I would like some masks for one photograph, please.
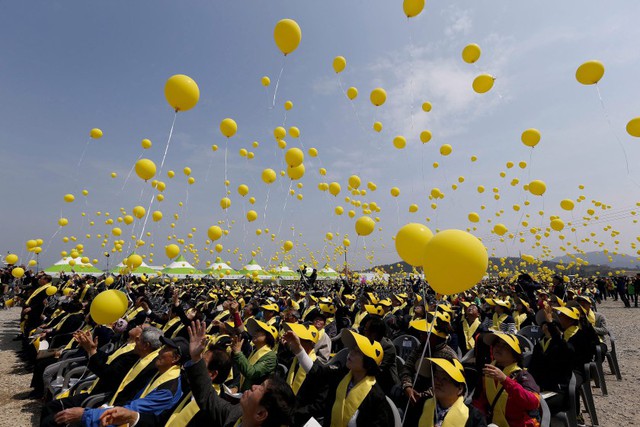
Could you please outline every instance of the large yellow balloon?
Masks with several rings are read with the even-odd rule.
[[[172,259],[178,256],[180,252],[180,249],[178,245],[174,244],[170,244],[165,247],[165,252],[168,258]]]
[[[18,256],[15,254],[9,254],[5,257],[4,262],[9,265],[13,265],[17,263],[18,261]]]
[[[221,121],[220,126],[220,130],[223,135],[228,138],[232,137],[237,131],[237,124],[233,119],[229,118],[226,118]]]
[[[342,56],[338,56],[334,58],[333,63],[333,68],[336,73],[340,73],[341,72],[345,69],[346,65],[346,59]]]
[[[380,106],[384,104],[386,100],[387,95],[385,90],[382,88],[376,88],[371,92],[370,97],[370,99],[373,105],[376,106]]]
[[[134,270],[139,267],[142,263],[142,261],[143,261],[141,256],[136,254],[131,254],[127,259],[126,265],[132,270]]]
[[[414,17],[418,15],[423,11],[425,4],[425,0],[403,0],[403,10],[406,16],[410,18]]]
[[[200,94],[198,86],[194,80],[185,75],[178,74],[171,77],[166,82],[164,90],[166,99],[170,106],[174,108],[176,112],[181,111],[186,111],[192,109],[198,102]]]
[[[135,206],[133,209],[133,213],[136,218],[140,219],[144,217],[146,213],[146,209],[144,207],[140,206]]]
[[[223,210],[224,210],[228,209],[231,205],[231,201],[229,198],[225,197],[220,200],[220,205]]]
[[[356,221],[355,226],[356,233],[361,236],[366,236],[370,234],[374,231],[375,227],[375,221],[371,218],[367,216],[362,216]]]
[[[293,250],[293,242],[292,242],[288,240],[286,241],[285,241],[283,245],[283,249],[285,252],[289,252],[292,248]]]
[[[11,273],[14,278],[18,278],[18,279],[24,276],[24,269],[20,267],[16,267],[11,270]]]
[[[296,50],[301,40],[301,30],[297,22],[291,19],[283,19],[277,23],[274,29],[274,39],[277,46],[285,56]]]
[[[361,179],[356,175],[351,175],[348,180],[349,186],[353,189],[357,189],[360,187],[361,183]]]
[[[539,130],[531,128],[524,131],[521,136],[521,140],[523,144],[529,147],[535,147],[539,142],[541,138],[541,134]]]
[[[405,148],[406,144],[406,138],[403,136],[396,136],[393,140],[393,144],[395,148],[400,149],[401,149]]]
[[[492,75],[484,73],[485,74],[481,74],[474,79],[472,86],[474,91],[481,94],[490,91],[493,86],[495,79]]]
[[[475,63],[479,59],[481,55],[481,51],[480,47],[476,44],[469,44],[463,49],[462,53],[462,57],[465,62],[470,63]]]
[[[600,61],[594,60],[590,60],[580,65],[576,71],[576,78],[578,82],[584,85],[592,85],[598,83],[603,76],[605,71],[605,67]]]
[[[263,170],[262,175],[262,179],[265,183],[270,184],[274,182],[275,182],[277,175],[275,171],[272,169],[268,168]]]
[[[640,137],[640,117],[636,117],[636,118],[631,119],[628,123],[626,127],[627,132],[632,136],[636,137]]]
[[[258,215],[256,211],[254,210],[249,210],[246,215],[248,222],[252,222],[256,220],[258,217]]]
[[[161,211],[155,211],[152,213],[152,217],[153,221],[157,222],[161,220],[163,217],[163,215]]]
[[[542,196],[546,191],[546,185],[543,181],[539,180],[534,180],[529,183],[528,188],[530,193],[536,196]]]
[[[142,179],[146,181],[154,177],[156,173],[156,166],[154,162],[148,159],[143,158],[137,161],[135,165],[135,170],[137,175]]]
[[[296,167],[302,164],[304,160],[304,155],[303,151],[298,148],[290,148],[285,154],[285,160],[288,165],[292,167]]]
[[[433,236],[433,234],[429,228],[422,224],[416,223],[410,223],[403,226],[398,232],[395,237],[395,247],[398,254],[402,260],[413,266],[419,266],[423,264],[425,250],[427,245]]]
[[[570,211],[574,209],[575,205],[574,201],[570,199],[563,199],[560,203],[561,208],[564,210]]]
[[[50,286],[46,288],[45,292],[48,296],[52,296],[56,294],[58,289],[54,286]]]
[[[102,325],[110,324],[116,321],[124,315],[128,307],[128,303],[127,296],[121,291],[111,289],[102,292],[95,297],[92,302],[90,308],[90,313],[92,318],[97,324]]]
[[[487,250],[479,239],[471,234],[461,230],[449,229],[436,234],[428,243],[424,252],[424,272],[426,280],[432,289],[441,294],[450,295],[466,291],[481,281],[488,267],[488,257]]]
[[[443,144],[440,148],[440,154],[444,156],[448,156],[452,152],[452,148],[451,145],[447,144]]]
[[[287,169],[287,173],[288,177],[292,180],[297,180],[303,177],[305,172],[305,167],[302,163],[295,167],[293,167],[289,166]]]
[[[329,191],[333,196],[337,196],[340,192],[341,191],[341,187],[339,183],[335,182],[331,182],[329,185]]]
[[[215,226],[211,226],[208,230],[208,236],[212,241],[216,241],[217,240],[221,237],[223,233],[222,229],[218,226],[213,225]]]

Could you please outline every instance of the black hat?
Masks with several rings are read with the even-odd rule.
[[[178,354],[180,358],[180,364],[184,364],[190,359],[190,355],[189,342],[185,338],[181,337],[177,337],[173,339],[168,338],[164,336],[160,336],[160,340],[162,344],[177,350]]]

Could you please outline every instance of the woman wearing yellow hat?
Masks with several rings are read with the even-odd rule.
[[[283,338],[295,354],[301,367],[307,372],[307,380],[319,385],[328,384],[328,395],[326,400],[324,425],[332,427],[346,427],[354,422],[358,426],[374,426],[386,427],[394,424],[394,417],[383,391],[377,383],[375,378],[383,358],[383,350],[380,343],[368,339],[362,335],[346,330],[341,337],[345,347],[350,349],[345,367],[340,368],[333,365],[323,365],[317,361],[313,362],[301,346],[299,337],[292,331],[287,331]]]
[[[442,358],[427,358],[425,362],[426,368],[433,371],[433,391],[435,398],[431,397],[425,402],[418,423],[418,427],[432,427],[436,426],[445,427],[483,427],[487,425],[483,415],[474,407],[469,407],[463,402],[466,389],[466,384],[463,367],[456,359],[450,360]]]
[[[474,400],[474,406],[480,410],[486,417],[488,422],[492,422],[499,427],[534,427],[539,420],[539,413],[540,401],[539,388],[532,376],[525,370],[521,368],[522,359],[521,348],[516,335],[497,332],[484,335],[483,342],[491,347],[492,363],[484,365],[483,372],[483,386],[480,396]]]
[[[246,327],[251,339],[254,349],[248,358],[241,351],[244,340],[235,335],[232,339],[233,362],[241,374],[239,391],[244,391],[249,390],[255,384],[260,384],[273,374],[277,365],[277,355],[273,350],[278,334],[277,330],[274,326],[270,326],[263,322],[258,321],[252,318],[247,322]]]

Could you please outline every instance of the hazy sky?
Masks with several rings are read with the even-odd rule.
[[[296,244],[285,260],[292,266],[311,252],[321,265],[347,233],[350,239],[349,258],[359,266],[397,261],[392,237],[405,222],[425,222],[432,230],[470,227],[468,212],[478,212],[482,219],[474,231],[495,255],[543,254],[530,228],[547,229],[552,214],[576,225],[576,231],[551,232],[538,241],[560,256],[570,243],[586,251],[606,249],[634,254],[638,225],[632,221],[638,195],[640,142],[625,133],[626,122],[640,114],[638,1],[430,1],[421,15],[407,21],[400,0],[250,1],[61,1],[5,2],[0,19],[0,222],[0,251],[17,253],[26,262],[25,240],[43,238],[42,264],[49,265],[78,243],[104,267],[104,251],[113,248],[112,235],[102,249],[103,236],[117,226],[123,230],[124,252],[112,255],[116,262],[133,249],[131,235],[140,235],[142,220],[128,226],[117,222],[122,207],[128,215],[136,204],[148,208],[154,190],[129,171],[141,154],[160,165],[174,114],[163,96],[164,82],[173,74],[188,74],[198,83],[202,97],[194,110],[179,113],[160,180],[167,183],[164,202],[154,201],[151,209],[164,212],[162,222],[147,221],[145,245],[137,251],[152,258],[154,264],[169,263],[163,248],[173,234],[198,248],[200,267],[216,258],[205,244],[207,228],[222,220],[230,233],[218,242],[224,245],[223,259],[240,268],[256,249],[258,262],[268,264],[286,239]],[[281,125],[299,127],[301,138],[286,137],[288,147],[318,148],[318,158],[305,157],[306,175],[291,187],[304,196],[302,201],[288,195],[290,180],[284,176],[268,187],[259,177],[263,168],[285,169],[284,151],[278,148],[272,130]],[[282,18],[294,18],[303,30],[300,48],[284,59],[273,42],[273,27]],[[344,201],[347,196],[364,203],[377,202],[380,230],[357,240],[353,224],[363,210]],[[607,70],[597,89],[575,81],[576,67],[590,59],[602,60]],[[497,77],[493,90],[480,96],[470,88],[475,75],[485,72]],[[353,174],[378,188],[356,197],[347,192],[347,178]],[[519,141],[523,129],[539,128],[543,139],[533,151]],[[473,65],[462,62],[461,51],[470,42],[482,47],[481,59]],[[227,116],[236,119],[239,133],[227,141],[219,132],[219,122]],[[224,195],[225,143],[228,147],[227,173],[232,207],[225,213],[218,204]],[[521,188],[532,179],[544,180],[548,192],[536,198]],[[387,103],[373,108],[368,93],[378,85],[387,91]],[[318,182],[340,182],[343,191],[336,198],[318,190]],[[560,209],[560,199],[586,197],[571,213]],[[491,230],[500,221],[516,236],[501,241]],[[331,65],[336,55],[346,56],[348,68],[337,76]],[[435,186],[446,195],[433,210],[428,195]],[[403,151],[393,147],[394,136],[403,134],[409,142]],[[88,133],[94,126],[103,130],[104,138],[88,141]],[[351,102],[341,90],[357,86],[360,95]],[[451,144],[454,152],[446,158],[438,154],[441,144]],[[421,144],[419,134],[427,128],[434,136],[428,144]],[[188,165],[197,183],[189,185],[182,169]],[[251,193],[243,198],[236,191],[239,184],[248,184]],[[238,155],[242,147],[256,154],[251,161]],[[252,208],[260,217],[250,224],[244,216]],[[139,141],[149,137],[154,147],[143,151]],[[276,82],[284,63],[275,103],[271,109]],[[433,103],[429,114],[420,109],[424,100]],[[59,217],[69,218],[69,226],[58,229]],[[67,192],[76,195],[75,203],[63,203]],[[272,79],[267,89],[259,81],[264,74]],[[373,121],[383,122],[383,132],[374,132]],[[389,194],[395,185],[402,193],[397,199]],[[338,204],[346,210],[341,217],[333,213]],[[289,112],[282,107],[288,99],[295,105]],[[332,243],[324,241],[328,231],[336,235]],[[612,206],[606,212],[591,201]],[[105,224],[107,211],[116,224]],[[166,171],[175,170],[176,178],[168,179]],[[415,203],[420,209],[410,214],[409,206]],[[623,147],[631,170],[627,175]],[[78,238],[65,244],[63,236]],[[256,229],[270,230],[257,237]]]

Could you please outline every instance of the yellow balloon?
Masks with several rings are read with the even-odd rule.
[[[338,73],[342,72],[345,69],[346,65],[346,59],[342,56],[336,56],[333,61],[332,65],[335,72]]]
[[[329,232],[327,232],[325,236],[327,240],[331,241],[332,239],[333,241],[333,233]]]
[[[529,183],[528,188],[530,193],[536,196],[542,196],[546,191],[546,185],[543,181],[539,180],[534,180]]]
[[[122,291],[110,289],[102,292],[95,297],[92,302],[90,308],[90,314],[95,323],[101,325],[106,325],[115,322],[124,315],[128,307],[128,300],[126,295]]]
[[[220,205],[223,210],[224,210],[228,209],[231,205],[231,201],[229,198],[225,197],[220,200]]]
[[[370,99],[371,103],[375,106],[380,106],[384,104],[386,100],[387,96],[386,91],[382,88],[375,88],[371,93],[370,95]]]
[[[476,223],[480,221],[480,216],[475,212],[471,212],[470,214],[469,212],[468,218],[470,222]]]
[[[29,240],[26,242],[26,246],[27,250],[31,250],[37,246],[38,246],[37,241],[32,239],[33,240]]]
[[[266,87],[270,85],[270,78],[267,76],[263,76],[261,79],[261,84]]]
[[[218,226],[213,225],[215,226],[211,226],[208,230],[208,236],[211,241],[215,241],[219,239],[222,235],[223,233],[222,229]]]
[[[420,133],[420,139],[423,144],[426,143],[427,143],[431,140],[432,136],[432,134],[429,130],[425,130]]]
[[[394,197],[398,197],[400,195],[400,191],[398,187],[392,187],[390,191],[390,194]]]
[[[170,106],[174,108],[176,112],[181,111],[186,111],[192,109],[198,102],[200,94],[198,86],[194,80],[185,75],[178,74],[171,77],[166,82],[164,90],[165,96]]]
[[[492,89],[495,79],[492,75],[484,73],[485,74],[481,74],[474,79],[472,86],[474,91],[481,94],[487,92]]]
[[[18,257],[16,254],[9,254],[5,257],[4,262],[9,265],[13,265],[17,263],[19,258]]]
[[[508,228],[503,224],[499,223],[500,224],[496,224],[493,229],[494,233],[500,236],[502,236],[508,232]]]
[[[251,222],[255,221],[258,217],[258,215],[256,211],[255,210],[252,210],[248,211],[246,216],[248,221]]]
[[[422,105],[422,110],[425,112],[430,112],[432,108],[432,106],[430,102],[424,102]]]
[[[529,147],[535,147],[539,142],[541,138],[541,134],[538,129],[531,128],[524,131],[521,136],[521,140],[523,144]]]
[[[235,121],[230,118],[226,118],[221,121],[220,126],[220,130],[223,135],[228,138],[234,136],[237,131],[237,125]]]
[[[261,176],[263,181],[268,184],[275,182],[277,176],[275,171],[272,169],[266,168],[268,169],[264,169]]]
[[[329,191],[333,196],[337,196],[340,192],[341,191],[341,187],[339,183],[335,182],[331,182],[329,185]]]
[[[360,178],[356,175],[353,175],[349,177],[348,182],[351,187],[351,188],[356,189],[360,188],[361,182]]]
[[[416,204],[411,204],[409,207],[409,212],[414,213],[418,211],[418,205]]]
[[[292,248],[293,250],[293,242],[292,242],[288,240],[286,241],[285,241],[283,245],[283,249],[285,252],[289,252]]]
[[[48,296],[52,296],[56,294],[58,290],[57,287],[53,286],[48,286],[45,291]]]
[[[66,218],[60,218],[58,221],[59,226],[63,227],[67,225],[68,225],[68,219]]]
[[[573,200],[569,199],[563,199],[560,203],[561,208],[564,210],[570,211],[574,209],[575,204]]]
[[[293,138],[297,138],[300,136],[300,132],[299,128],[298,128],[294,126],[289,128],[289,133]]]
[[[143,149],[147,149],[151,148],[152,144],[152,142],[148,139],[144,139],[141,141],[141,145]]]
[[[627,123],[626,130],[627,131],[629,135],[636,137],[640,137],[640,117],[637,117],[632,119]]]
[[[428,243],[423,255],[424,259],[423,267],[426,280],[432,289],[441,294],[450,295],[466,291],[481,281],[488,267],[488,252],[480,240],[471,234],[464,231],[451,229],[437,233]]]
[[[25,273],[23,268],[19,267],[16,267],[11,270],[11,273],[14,278],[21,278],[24,274]]]
[[[156,173],[156,166],[154,162],[148,159],[143,158],[137,161],[135,165],[135,171],[138,176],[142,179],[146,181],[154,177]]]
[[[133,208],[133,213],[136,218],[140,219],[144,217],[146,213],[146,211],[144,207],[140,206],[137,206]]]
[[[400,149],[401,149],[405,148],[406,144],[406,138],[403,136],[396,136],[393,140],[393,144],[395,148]]]
[[[163,217],[163,215],[161,211],[155,211],[152,213],[152,217],[153,221],[157,222],[161,220]]]
[[[31,260],[28,262],[28,266],[33,267],[34,265],[35,267],[37,263],[36,260]]]
[[[283,139],[286,135],[286,129],[283,127],[279,126],[274,129],[274,136],[276,140],[278,140]]]
[[[578,82],[584,85],[592,85],[598,83],[603,76],[605,71],[605,67],[600,61],[594,60],[590,60],[580,65],[576,71],[576,78]]]
[[[74,201],[75,200],[75,196],[72,194],[66,194],[64,197],[64,201],[68,203],[70,203]]]
[[[238,187],[238,193],[242,196],[244,197],[245,196],[248,194],[249,190],[248,186],[244,184],[243,184]]]
[[[463,49],[462,53],[462,57],[465,62],[470,63],[475,63],[479,59],[481,55],[481,51],[480,47],[476,44],[469,44]]]
[[[293,108],[293,104],[292,101],[286,101],[284,105],[285,110],[289,111],[290,110]]]
[[[142,257],[136,254],[131,254],[127,259],[126,265],[132,270],[133,270],[139,267],[142,263]]]
[[[291,167],[296,167],[302,164],[304,159],[304,155],[303,151],[298,148],[290,148],[285,154],[285,160],[287,164]]]
[[[105,280],[105,285],[108,286],[109,286],[114,283],[114,277],[112,276],[108,276]]]
[[[334,210],[335,214],[338,215],[342,215],[344,212],[344,208],[341,206],[337,206]]]
[[[349,239],[348,238],[344,238],[343,240],[343,244],[345,247],[349,247],[351,243]]]
[[[180,252],[180,249],[178,245],[174,244],[170,244],[166,246],[165,245],[165,250],[166,256],[170,259],[172,259],[178,256]]]
[[[347,97],[351,100],[355,99],[358,95],[358,91],[357,88],[353,87],[349,87],[347,90]]]
[[[371,218],[367,216],[362,216],[356,221],[355,226],[356,233],[361,236],[366,236],[370,234],[374,231],[375,227],[375,221]]]
[[[277,46],[285,56],[296,50],[301,40],[301,30],[297,22],[291,19],[283,19],[277,23],[274,29],[274,39]]]
[[[317,157],[318,153],[318,151],[317,149],[312,147],[308,151],[309,156],[314,158]]]
[[[116,227],[112,229],[112,234],[115,236],[120,236],[122,234],[122,230],[120,228]]]
[[[381,132],[383,128],[383,126],[381,122],[377,121],[373,123],[373,129],[377,132]]]
[[[414,17],[418,15],[423,11],[425,4],[425,0],[403,0],[403,10],[406,16],[410,18]]]
[[[94,139],[100,139],[103,135],[103,133],[101,129],[97,128],[94,128],[90,130],[90,137]]]
[[[422,224],[416,223],[408,223],[399,229],[395,237],[395,247],[398,254],[402,260],[413,266],[419,266],[423,264],[424,260],[424,254],[427,245],[434,235],[429,228]]]
[[[550,222],[550,226],[553,230],[557,231],[561,231],[564,227],[565,225],[563,221],[561,219],[557,218],[555,219],[554,219]]]
[[[292,180],[297,180],[303,177],[305,172],[305,167],[302,163],[295,167],[293,167],[289,166],[287,169],[287,173],[288,177]]]
[[[452,148],[451,145],[447,144],[445,144],[440,147],[440,154],[444,156],[448,156],[452,152]]]

